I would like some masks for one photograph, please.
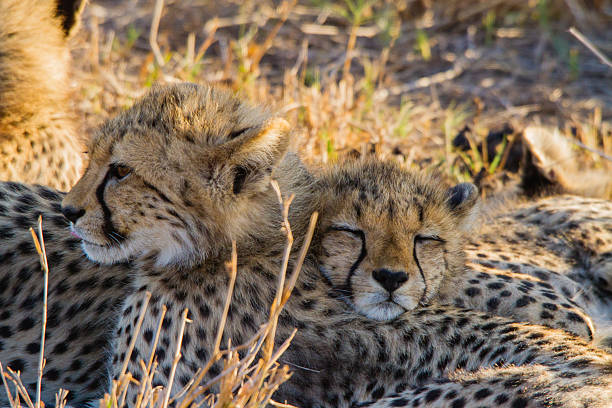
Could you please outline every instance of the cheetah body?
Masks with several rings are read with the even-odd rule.
[[[64,194],[46,187],[9,182],[0,182],[0,362],[15,371],[20,371],[23,384],[32,392],[36,389],[43,311],[43,273],[29,228],[37,228],[37,218],[42,217],[43,235],[49,267],[49,278],[45,352],[46,362],[43,379],[42,398],[47,404],[55,402],[55,394],[60,387],[69,391],[68,402],[76,405],[102,397],[108,378],[108,354],[122,300],[129,289],[129,266],[125,264],[103,266],[89,261],[80,248],[81,242],[69,234],[69,224],[59,210]],[[0,403],[7,401],[4,391],[0,395]]]

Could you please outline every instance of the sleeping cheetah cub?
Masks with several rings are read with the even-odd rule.
[[[393,178],[384,174],[370,188],[376,191],[376,200],[366,201],[357,188],[338,194],[337,184],[349,184],[362,172],[370,171],[367,164],[353,167],[354,173],[347,171],[344,178],[327,180],[322,196],[321,244],[320,271],[333,287],[333,292],[360,313],[374,320],[389,321],[408,311],[432,302],[467,307],[515,319],[563,329],[589,340],[593,339],[593,329],[589,318],[571,299],[545,281],[528,275],[500,270],[485,271],[466,267],[466,258],[463,248],[468,235],[478,216],[478,190],[471,184],[460,184],[453,188],[448,196],[437,194],[436,180],[421,173],[406,171],[402,178]]]

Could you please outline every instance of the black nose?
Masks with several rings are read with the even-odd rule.
[[[406,273],[401,271],[395,272],[387,269],[381,268],[373,271],[373,278],[382,285],[385,289],[391,293],[401,286],[404,283],[409,279]]]
[[[70,221],[74,223],[82,216],[86,213],[84,209],[78,209],[74,207],[70,206],[62,206],[61,210],[63,215]]]

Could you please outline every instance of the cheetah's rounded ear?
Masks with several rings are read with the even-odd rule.
[[[479,192],[477,187],[471,183],[461,183],[453,187],[452,187],[447,190],[447,204],[452,212],[458,219],[458,227],[462,230],[466,231],[472,228],[475,221],[479,214]]]
[[[277,163],[282,157],[286,151],[288,146],[290,125],[287,121],[279,117],[275,117],[268,120],[263,124],[256,134],[248,138],[239,148],[239,154],[254,160],[262,159],[263,161]]]
[[[83,10],[87,1],[88,0],[56,0],[56,16],[60,18],[61,24],[66,38],[72,37],[79,27]]]
[[[232,152],[229,164],[234,168],[233,192],[237,194],[243,190],[260,190],[267,187],[269,182],[269,177],[274,169],[286,153],[289,142],[289,132],[290,126],[287,121],[281,118],[273,118],[268,120],[252,135],[245,134],[243,139],[230,142],[238,144],[231,148]]]

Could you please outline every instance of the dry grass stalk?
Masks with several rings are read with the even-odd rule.
[[[154,54],[157,64],[161,67],[165,66],[165,61],[157,41],[158,31],[164,4],[164,0],[156,0],[152,20],[149,37],[149,44]]]
[[[180,351],[184,334],[185,326],[188,321],[191,322],[187,317],[189,309],[185,308],[182,314],[180,327],[179,329],[177,345],[174,356],[168,383],[162,406],[162,408],[167,408],[168,406],[173,385],[177,366],[180,360],[181,356]],[[233,254],[235,251],[235,242],[233,242]],[[235,275],[233,279],[235,282]]]
[[[279,16],[279,20],[269,33],[262,44],[259,46],[255,47],[255,51],[251,57],[251,72],[257,72],[259,68],[259,63],[263,57],[271,47],[274,39],[277,35],[280,29],[286,21],[291,11],[297,3],[297,0],[286,0],[280,5],[278,14]]]
[[[203,57],[208,49],[213,43],[215,38],[215,34],[219,26],[217,17],[211,21],[210,28],[207,30],[208,34],[206,40],[202,44],[198,50],[194,59],[194,63],[198,63]],[[208,23],[207,26],[208,28]]]
[[[599,50],[590,40],[574,27],[569,28],[569,32],[573,35],[595,55],[596,55],[599,60],[610,68],[612,68],[612,61]]]
[[[44,281],[43,282],[43,311],[41,337],[41,341],[37,383],[36,396],[36,408],[41,408],[41,386],[44,366],[45,364],[44,354],[45,346],[45,339],[47,319],[48,284],[48,280],[49,268],[46,255],[46,250],[42,230],[42,216],[39,216],[38,221],[38,233],[35,233],[34,229],[30,227],[30,232],[32,236],[36,249],[40,257],[41,268],[43,272]]]
[[[281,271],[278,278],[276,295],[273,301],[270,314],[272,317],[272,321],[271,336],[268,336],[264,350],[264,358],[270,358],[274,344],[274,334],[276,331],[277,323],[277,319],[274,319],[274,316],[278,317],[275,311],[280,308],[283,288],[285,287],[285,279],[289,261],[294,239],[291,230],[288,219],[289,207],[295,195],[292,195],[286,199],[283,199],[278,183],[273,179],[271,183],[277,195],[281,209],[283,218],[282,227],[286,235],[287,239],[283,256]]]

